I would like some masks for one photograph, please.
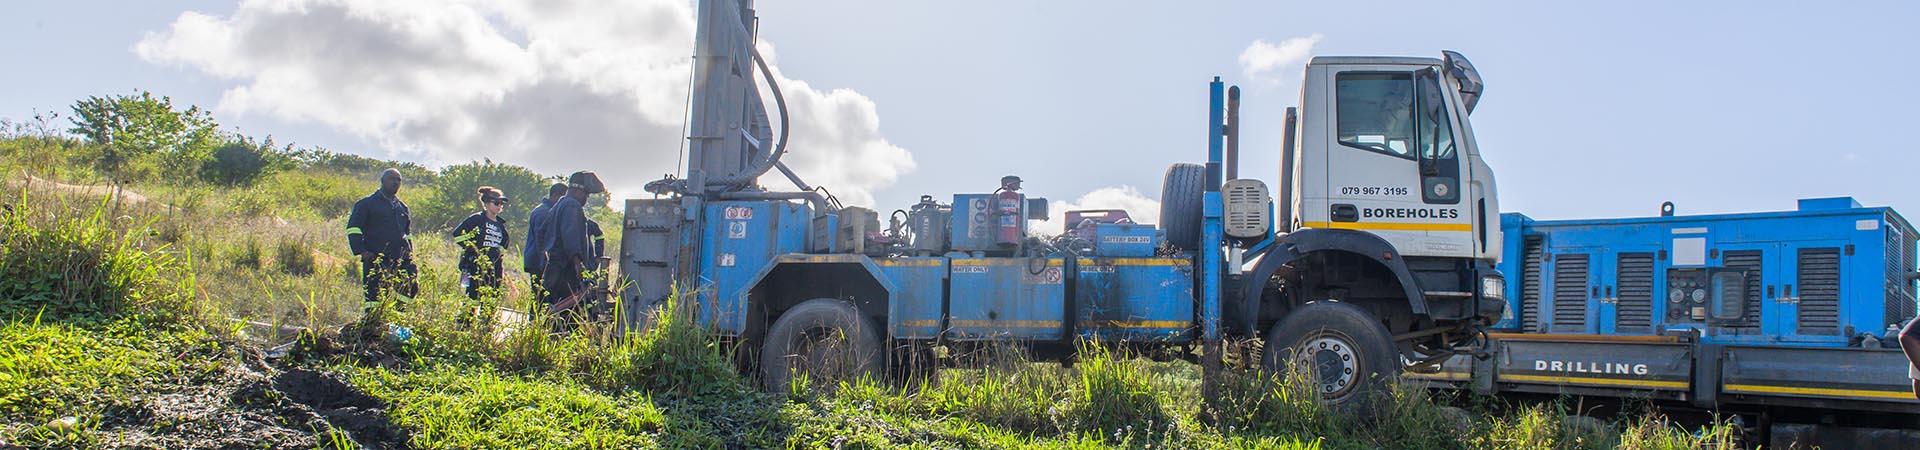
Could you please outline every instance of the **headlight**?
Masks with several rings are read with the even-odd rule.
[[[1481,294],[1486,298],[1505,300],[1505,282],[1504,278],[1497,276],[1484,276],[1481,280]]]

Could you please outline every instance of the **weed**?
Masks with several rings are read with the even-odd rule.
[[[306,244],[298,240],[290,239],[283,239],[276,245],[275,256],[276,261],[283,272],[291,275],[304,277],[314,273],[316,264],[313,252]]]

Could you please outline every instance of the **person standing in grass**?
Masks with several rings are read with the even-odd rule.
[[[571,298],[585,289],[583,272],[594,270],[599,262],[595,259],[584,208],[589,195],[605,191],[604,186],[593,171],[574,172],[569,178],[567,195],[556,202],[547,212],[542,248],[545,254],[543,283],[548,291],[544,303],[551,308],[559,304],[562,310],[578,300]]]
[[[503,276],[502,251],[510,240],[505,220],[499,216],[510,200],[503,192],[493,186],[484,186],[477,189],[481,210],[469,216],[452,231],[452,239],[463,251],[459,262],[460,280],[469,299],[478,303],[484,296],[490,298],[498,296]]]
[[[361,261],[362,279],[365,289],[364,310],[371,311],[377,307],[383,291],[390,291],[404,297],[415,295],[414,275],[418,272],[411,258],[410,227],[410,210],[397,196],[403,179],[398,169],[388,168],[380,174],[380,189],[355,203],[346,224],[346,236],[351,250]]]
[[[566,183],[555,183],[549,187],[549,194],[530,212],[526,239],[523,248],[523,270],[529,275],[529,285],[536,299],[544,298],[544,289],[541,277],[545,268],[545,250],[543,246],[545,241],[546,216],[552,205],[567,193],[568,188]]]

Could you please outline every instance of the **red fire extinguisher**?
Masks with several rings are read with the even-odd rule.
[[[998,246],[1005,247],[1018,246],[1023,237],[1023,218],[1022,209],[1024,201],[1022,194],[1018,193],[1021,181],[1017,176],[1011,176],[1001,178],[1002,187],[994,193],[995,202],[994,209],[997,218],[996,225],[995,242]]]

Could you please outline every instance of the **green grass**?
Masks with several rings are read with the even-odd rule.
[[[507,329],[457,319],[475,307],[526,310],[531,299],[515,258],[507,258],[508,283],[501,295],[476,304],[463,296],[453,270],[457,249],[436,233],[422,230],[415,238],[422,292],[402,310],[378,317],[416,332],[400,346],[336,335],[332,330],[361,320],[357,272],[340,233],[347,206],[372,190],[371,175],[383,162],[308,156],[301,165],[246,187],[225,188],[189,183],[132,183],[128,190],[153,195],[154,202],[118,204],[96,196],[11,187],[0,191],[0,203],[14,207],[0,226],[0,275],[0,319],[0,444],[93,449],[118,442],[102,428],[109,417],[135,409],[156,393],[202,388],[203,375],[236,368],[248,349],[294,339],[228,319],[305,327],[339,347],[282,364],[343,374],[352,386],[386,403],[385,419],[408,431],[412,448],[957,448],[1594,449],[1730,448],[1731,426],[1687,430],[1651,413],[1628,417],[1595,434],[1568,427],[1569,408],[1558,404],[1508,405],[1485,399],[1463,420],[1422,389],[1400,389],[1381,420],[1362,421],[1330,413],[1297,374],[1265,375],[1230,370],[1217,379],[1218,404],[1203,398],[1199,368],[1182,362],[1154,362],[1092,343],[1083,344],[1075,365],[1030,361],[1017,351],[996,345],[969,356],[984,362],[940,371],[915,390],[867,379],[824,390],[764,393],[733,369],[734,351],[708,335],[681,305],[664,309],[646,332],[620,336],[597,326],[555,338],[538,325]],[[99,177],[64,165],[84,142],[0,136],[0,169],[82,184]],[[312,442],[329,449],[352,447],[342,431],[315,428]],[[53,421],[74,416],[73,428]]]
[[[434,366],[401,373],[361,368],[348,368],[353,384],[393,405],[389,413],[396,423],[412,430],[414,447],[426,449],[517,448],[522,449],[617,448],[654,447],[660,445],[661,435],[667,431],[667,419],[647,396],[639,393],[609,394],[593,390],[565,379],[524,379],[481,368]]]

